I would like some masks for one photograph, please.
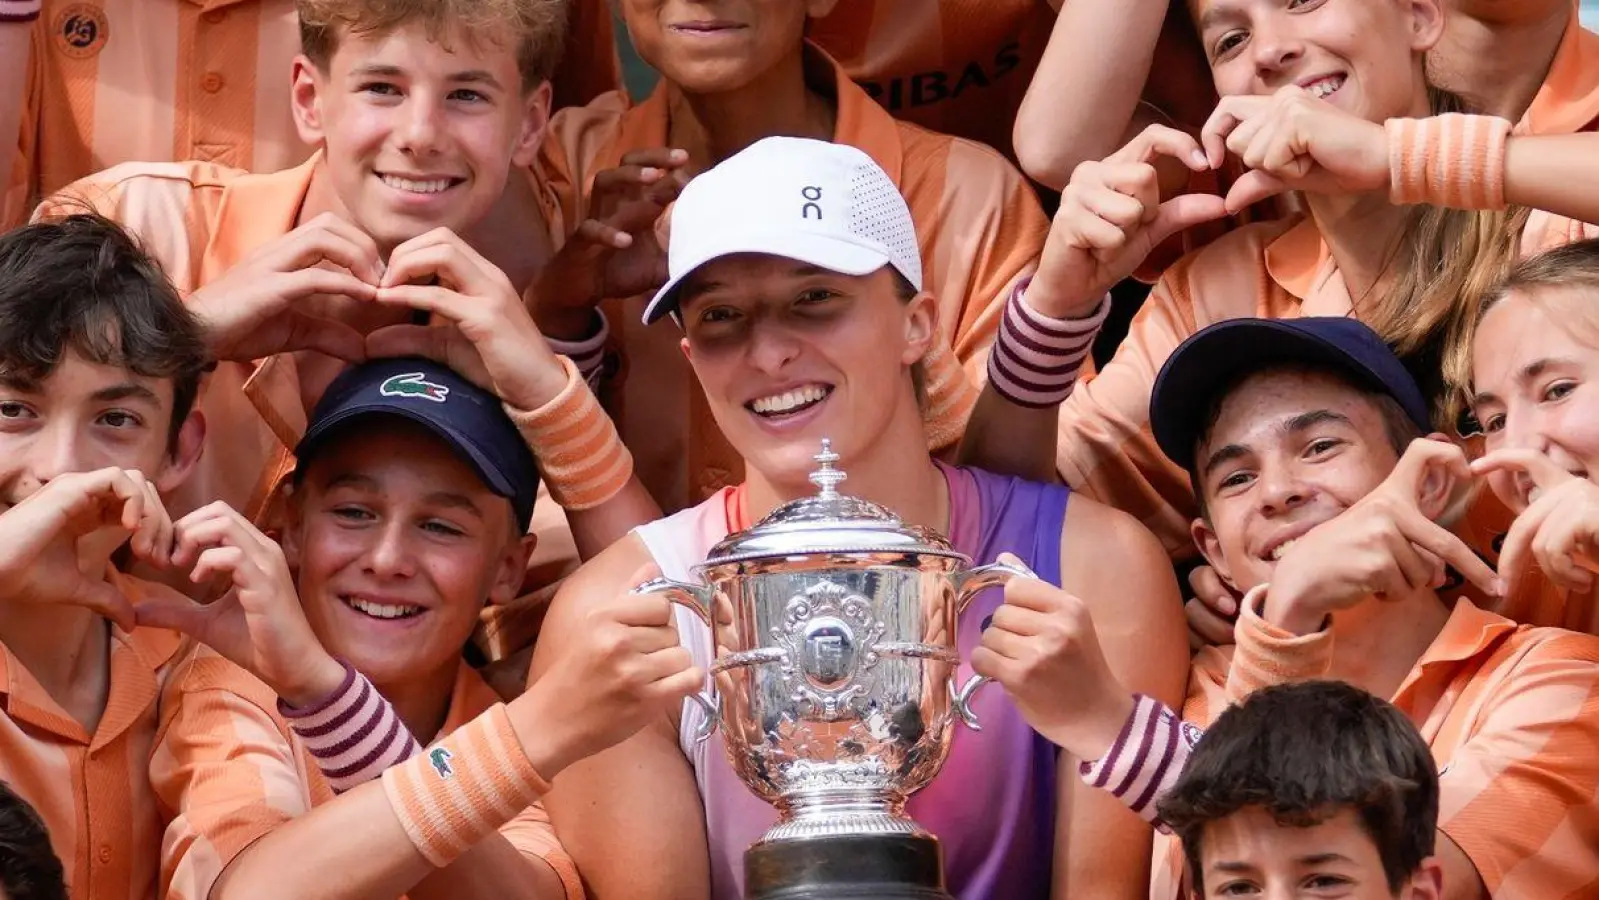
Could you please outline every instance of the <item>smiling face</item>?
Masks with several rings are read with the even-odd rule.
[[[1593,291],[1570,285],[1513,293],[1490,309],[1477,328],[1473,344],[1474,415],[1483,428],[1485,449],[1535,449],[1575,476],[1590,478],[1599,471],[1599,403],[1594,390],[1599,381],[1599,330],[1592,315]],[[1524,475],[1498,471],[1489,476],[1490,487],[1499,498],[1517,512],[1527,506],[1532,485]]]
[[[621,5],[629,36],[642,59],[673,84],[692,94],[723,93],[749,86],[781,60],[797,53],[803,41],[807,18],[824,16],[835,4],[836,0],[623,0]]]
[[[524,90],[515,50],[457,32],[441,42],[431,39],[421,25],[408,25],[383,34],[344,33],[324,69],[301,57],[295,64],[294,100],[303,140],[326,147],[326,165],[339,200],[355,222],[386,249],[441,226],[464,233],[484,219],[501,199],[513,166],[529,165],[548,117],[549,85]]]
[[[1279,559],[1291,543],[1316,526],[1330,520],[1367,495],[1391,473],[1399,458],[1395,437],[1381,405],[1373,397],[1334,376],[1312,371],[1278,370],[1250,376],[1223,399],[1215,423],[1198,448],[1199,482],[1207,514],[1192,525],[1196,543],[1218,573],[1241,592],[1268,581]]]
[[[1436,0],[1187,0],[1220,95],[1269,95],[1288,85],[1298,85],[1347,112],[1373,122],[1415,114],[1427,97],[1422,55],[1442,36],[1442,15]]]
[[[454,676],[463,649],[487,600],[511,600],[520,585],[531,544],[514,525],[509,502],[494,493],[451,448],[425,428],[398,418],[366,418],[329,439],[308,463],[293,496],[294,521],[283,536],[308,621],[330,653],[348,660],[380,688]]]
[[[1436,897],[1436,871],[1430,865],[1395,891],[1389,885],[1379,848],[1353,809],[1344,809],[1317,824],[1306,827],[1277,823],[1268,811],[1254,805],[1204,826],[1201,849],[1205,898],[1270,898],[1274,900],[1412,900]]]
[[[704,265],[682,283],[680,313],[685,331],[683,345],[721,430],[750,467],[774,482],[805,485],[820,440],[825,437],[846,461],[877,445],[890,429],[922,427],[910,368],[924,356],[933,338],[932,300],[926,293],[904,300],[888,266],[866,276],[848,276],[779,257],[749,254],[726,257]]]

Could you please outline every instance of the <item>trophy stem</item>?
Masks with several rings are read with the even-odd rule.
[[[904,813],[905,796],[883,788],[862,786],[858,787],[820,786],[782,796],[776,802],[780,820],[762,839],[761,843],[849,836],[925,836],[926,832]]]

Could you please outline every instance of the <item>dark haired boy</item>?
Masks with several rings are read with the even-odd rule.
[[[1599,811],[1599,758],[1587,750],[1599,740],[1599,639],[1558,629],[1521,626],[1461,599],[1451,607],[1437,596],[1449,566],[1492,596],[1503,590],[1494,572],[1441,524],[1472,480],[1463,452],[1453,444],[1420,438],[1428,429],[1428,408],[1416,383],[1377,334],[1355,319],[1310,317],[1294,320],[1237,319],[1204,328],[1175,351],[1156,381],[1151,418],[1161,448],[1196,479],[1205,512],[1191,527],[1206,560],[1244,597],[1234,646],[1206,648],[1194,657],[1182,717],[1147,698],[1130,697],[1106,671],[1084,604],[1045,585],[1015,584],[1006,595],[1049,618],[1050,628],[1023,633],[997,614],[972,665],[1006,685],[1040,731],[1084,761],[1084,777],[1154,819],[1155,802],[1179,774],[1198,729],[1261,686],[1330,677],[1388,699],[1419,728],[1442,772],[1438,851],[1446,899],[1582,897],[1599,868],[1599,838],[1590,826]],[[1154,897],[1177,897],[1183,869],[1175,845],[1157,838]]]
[[[125,553],[158,566],[168,565],[173,529],[159,496],[184,482],[200,453],[206,423],[193,407],[207,357],[200,327],[155,263],[117,225],[99,217],[79,216],[24,227],[0,236],[0,773],[39,811],[76,900],[204,897],[221,866],[279,816],[283,788],[259,777],[261,767],[247,757],[223,761],[208,753],[211,736],[288,732],[270,713],[273,698],[262,684],[206,649],[169,631],[135,626],[135,606],[165,589],[117,571]],[[255,785],[253,797],[223,818],[207,813],[217,788],[241,781]],[[238,698],[211,719],[188,715],[190,698],[213,690]],[[163,842],[179,832],[190,836],[172,849],[170,866],[161,866]]]
[[[12,791],[4,782],[0,782],[0,900],[67,900],[63,866],[51,846],[45,826],[31,805]]]
[[[1436,768],[1424,739],[1399,709],[1359,689],[1339,682],[1315,681],[1264,688],[1222,714],[1195,747],[1180,778],[1159,804],[1161,818],[1181,839],[1195,897],[1337,897],[1349,900],[1434,900],[1441,895],[1441,868],[1433,856],[1440,798]]]

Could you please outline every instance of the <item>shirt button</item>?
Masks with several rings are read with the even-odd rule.
[[[112,847],[108,844],[102,844],[98,851],[98,859],[100,863],[105,864],[110,863],[112,856]]]
[[[225,86],[225,79],[220,73],[214,72],[208,72],[201,79],[200,86],[205,92],[214,94],[219,92]]]
[[[202,21],[208,24],[218,24],[224,21],[227,16],[227,10],[219,8],[209,10],[203,13],[201,17]]]

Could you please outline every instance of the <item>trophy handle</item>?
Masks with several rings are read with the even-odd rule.
[[[663,577],[646,582],[633,589],[634,594],[660,594],[673,603],[691,611],[714,634],[710,611],[714,596],[710,588],[704,585],[671,580]],[[705,718],[696,730],[694,738],[696,744],[705,742],[718,725],[720,716],[718,700],[708,690],[689,694],[689,698],[705,712]]]
[[[957,611],[962,612],[976,595],[987,588],[1002,585],[1015,578],[1038,579],[1037,575],[1018,560],[1018,563],[998,562],[973,568],[956,574]],[[971,705],[978,691],[993,680],[985,676],[973,675],[965,684],[957,689],[952,677],[949,681],[952,705],[964,724],[973,731],[981,732],[981,725]]]

